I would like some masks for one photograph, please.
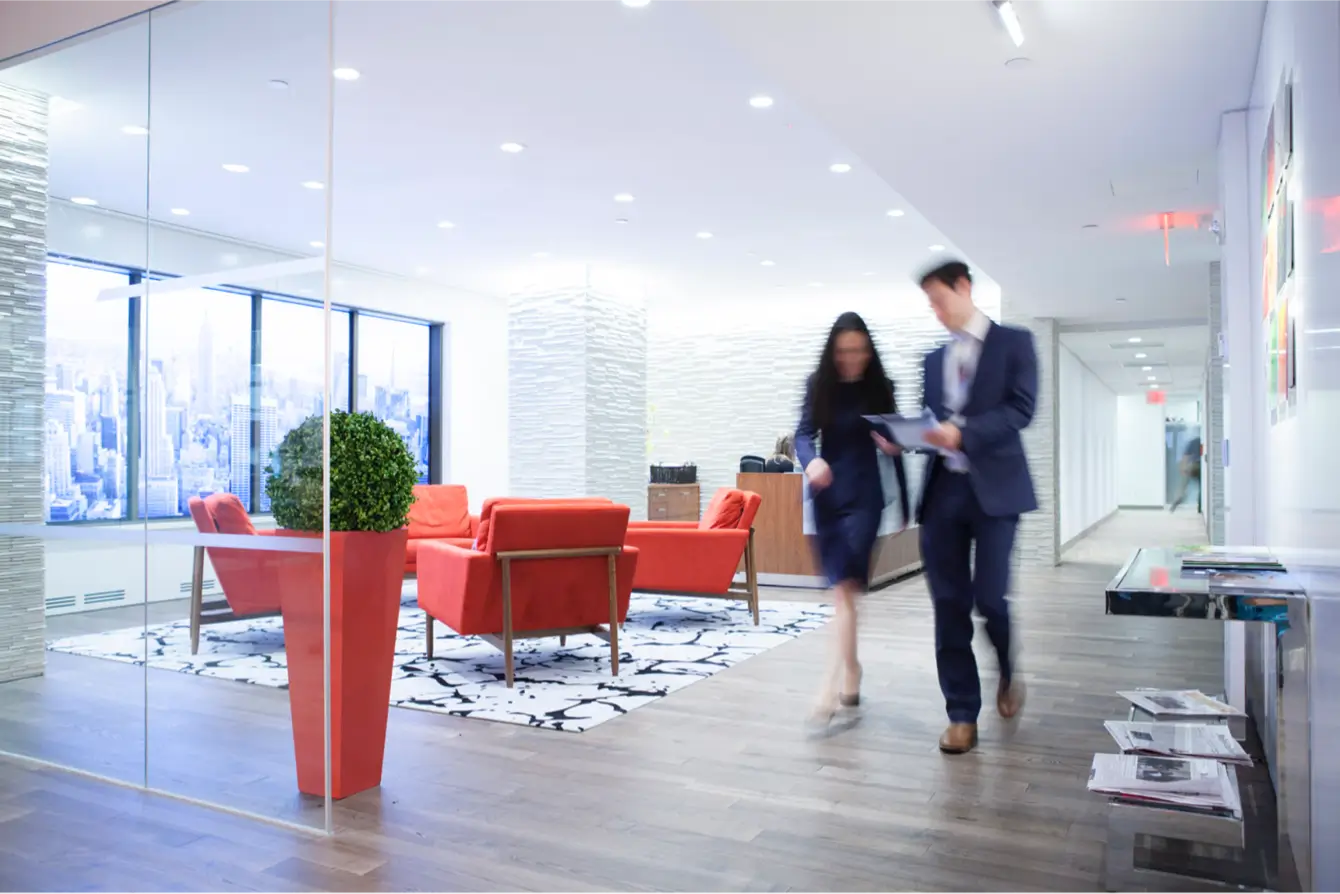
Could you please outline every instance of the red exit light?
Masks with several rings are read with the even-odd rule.
[[[1166,404],[1166,392],[1156,389],[1151,389],[1146,392],[1147,404]]]

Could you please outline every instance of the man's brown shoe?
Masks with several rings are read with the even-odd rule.
[[[963,754],[972,750],[977,745],[977,729],[976,724],[962,723],[951,723],[939,741],[939,749],[946,754]]]
[[[999,715],[1006,719],[1014,719],[1023,708],[1025,699],[1025,689],[1023,683],[1019,681],[1006,682],[1002,681],[998,689],[997,700],[997,707]]]

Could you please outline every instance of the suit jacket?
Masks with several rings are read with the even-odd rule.
[[[1038,505],[1021,438],[1021,431],[1029,425],[1033,417],[1038,386],[1037,359],[1032,334],[1026,330],[992,323],[982,344],[976,370],[964,405],[957,415],[961,417],[962,449],[968,460],[971,485],[983,511],[990,516],[1012,516],[1035,510]],[[928,353],[923,361],[923,404],[944,422],[954,415],[945,404],[945,362],[947,345]],[[932,484],[938,475],[955,474],[944,467],[943,457],[937,455],[927,464],[917,520],[924,518],[928,498],[934,498]]]

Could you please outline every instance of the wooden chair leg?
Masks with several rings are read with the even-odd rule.
[[[560,635],[559,640],[560,638],[560,647],[566,647],[567,635]]]
[[[749,603],[752,613],[754,626],[758,626],[760,622],[759,597],[754,545],[755,538],[753,529],[751,526],[746,548],[746,584],[749,594]]]
[[[612,553],[608,558],[608,581],[610,614],[609,637],[612,675],[617,676],[619,672],[619,630],[618,607],[617,572],[616,556]]]
[[[201,623],[203,596],[203,581],[205,550],[201,545],[194,548],[191,588],[190,615],[190,625],[191,655],[198,654]]]
[[[508,688],[512,688],[514,684],[513,626],[512,610],[511,585],[510,575],[511,561],[508,557],[501,560],[502,566],[503,624],[503,636],[506,684]]]
[[[435,620],[432,615],[425,612],[426,626],[426,657],[431,661],[434,657],[434,630]]]

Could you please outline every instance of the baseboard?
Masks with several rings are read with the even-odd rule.
[[[1078,534],[1061,544],[1060,551],[1063,552],[1071,546],[1089,534],[1102,524],[1110,519],[1122,508],[1130,508],[1132,507],[1119,507],[1112,510],[1107,514],[1087,527]]]
[[[1162,504],[1153,505],[1149,504],[1118,504],[1118,510],[1163,510],[1167,509],[1167,504]]]

